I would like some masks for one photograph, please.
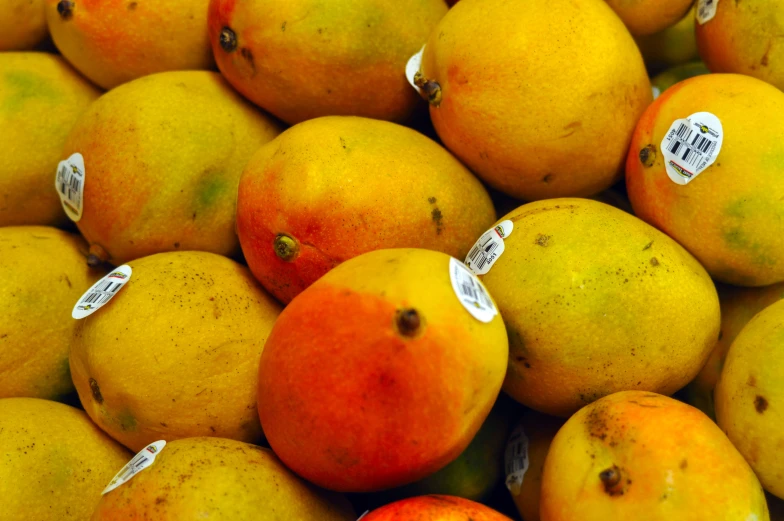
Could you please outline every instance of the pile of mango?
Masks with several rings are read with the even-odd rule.
[[[213,520],[296,521],[431,521],[784,520],[784,1],[762,0],[8,0],[0,9],[0,257],[0,520],[5,521]]]

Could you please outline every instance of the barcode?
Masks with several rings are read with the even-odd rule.
[[[126,467],[116,479],[116,481],[124,481],[128,479],[137,472],[138,472],[139,468],[146,464],[150,460],[145,456],[141,454],[141,457],[137,456],[126,465]]]
[[[691,139],[694,131],[685,124],[681,123],[672,141],[668,147],[668,151],[674,154],[679,155],[680,159],[689,165],[694,167],[704,155],[708,153],[715,142],[699,134],[694,135],[693,139]]]
[[[58,172],[58,180],[59,190],[63,197],[76,206],[79,206],[82,181],[68,165],[63,165]]]
[[[499,243],[490,235],[484,243],[475,245],[469,253],[468,258],[472,264],[472,266],[475,270],[480,270],[493,258],[492,253],[498,248]]]
[[[94,288],[85,295],[80,302],[80,304],[103,304],[113,297],[113,296],[123,284],[122,282],[116,282],[106,281]]]

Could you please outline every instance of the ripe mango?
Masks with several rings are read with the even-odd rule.
[[[288,302],[333,267],[364,252],[386,248],[407,247],[433,249],[460,258],[466,255],[477,237],[491,225],[495,218],[491,200],[481,183],[455,158],[435,142],[408,128],[388,122],[356,117],[323,117],[295,125],[261,148],[246,166],[240,181],[237,215],[237,230],[245,257],[255,276],[279,301]]]
[[[46,38],[48,31],[44,11],[44,0],[5,0],[0,11],[0,52],[32,49]]]
[[[45,0],[46,19],[53,41],[63,56],[91,81],[107,90],[140,77],[160,72],[180,70],[201,70],[214,69],[215,65],[207,35],[207,12],[208,0],[158,0],[154,1],[134,0]]]
[[[554,438],[545,462],[540,511],[542,521],[604,521],[608,520],[685,521],[707,520],[718,521],[768,521],[769,517],[763,490],[752,470],[730,441],[712,421],[696,408],[662,395],[639,391],[624,391],[605,397],[583,408],[568,420]]]
[[[627,160],[626,179],[628,194],[636,215],[665,232],[692,253],[715,279],[729,284],[745,286],[764,286],[784,281],[784,142],[779,138],[784,132],[784,93],[761,80],[736,74],[709,74],[688,79],[668,89],[649,107],[637,125]],[[666,172],[667,161],[661,149],[662,143],[676,121],[705,111],[717,117],[723,130],[723,142],[714,162],[685,185],[674,182]],[[690,141],[701,135],[702,127]]]
[[[716,421],[754,470],[766,490],[778,497],[784,499],[784,398],[784,383],[781,378],[784,373],[784,300],[779,300],[754,316],[736,338],[729,349],[721,375],[715,390]]]
[[[281,307],[259,287],[247,268],[225,257],[205,252],[188,251],[164,253],[135,260],[128,264],[133,270],[129,280],[107,305],[77,323],[71,345],[70,364],[73,380],[83,406],[94,422],[113,437],[136,452],[151,442],[197,436],[218,436],[250,442],[258,440],[262,434],[256,411],[256,379],[259,359],[267,337]]]
[[[279,134],[278,125],[242,99],[217,73],[205,71],[185,71],[160,73],[135,80],[106,93],[90,107],[73,128],[62,152],[62,160],[77,152],[83,156],[85,171],[83,214],[77,225],[97,257],[118,265],[134,259],[166,251],[197,250],[229,255],[239,253],[239,242],[235,232],[236,198],[240,175],[245,164],[258,147]]]
[[[74,391],[69,368],[69,353],[71,338],[77,323],[71,319],[71,310],[82,295],[102,274],[86,265],[87,245],[80,237],[54,228],[39,226],[20,226],[16,227],[0,227],[0,331],[0,397],[25,397],[60,399]]]
[[[705,362],[717,338],[720,322],[718,296],[711,280],[699,263],[675,241],[637,218],[614,207],[590,199],[563,198],[525,204],[500,219],[513,221],[513,230],[504,240],[505,249],[482,279],[497,302],[506,325],[510,344],[509,365],[503,389],[522,404],[550,415],[567,416],[600,397],[626,388],[668,393],[676,392],[693,378]]]
[[[213,521],[354,521],[356,516],[347,500],[339,495],[322,491],[299,479],[288,470],[269,449],[229,439],[197,437],[170,441],[158,452],[153,463],[126,482],[102,497],[92,517],[91,521],[121,521],[133,519],[148,519],[158,521],[176,521],[188,519],[209,519]]]
[[[696,23],[696,39],[700,55],[710,70],[716,73],[736,73],[752,76],[765,81],[780,89],[784,89],[784,42],[781,37],[784,33],[784,4],[779,0],[758,0],[753,2],[729,1],[714,2],[716,11],[715,16],[704,24]]]
[[[650,67],[670,67],[694,61],[699,59],[695,34],[695,13],[693,7],[676,23],[658,32],[648,35],[635,37],[645,62]],[[687,3],[692,4],[691,0]]]
[[[686,396],[688,403],[700,409],[715,420],[714,395],[714,390],[722,371],[727,353],[735,339],[748,322],[758,313],[770,305],[784,298],[784,283],[780,283],[769,286],[758,288],[745,288],[719,285],[718,290],[721,312],[721,326],[718,340],[707,362],[696,377],[686,388]]]
[[[57,226],[66,224],[67,218],[54,187],[54,178],[64,143],[73,126],[92,102],[100,95],[99,91],[75,71],[62,57],[40,52],[2,52],[0,56],[0,126],[3,130],[4,159],[0,165],[0,226],[25,225],[44,225]]]
[[[94,425],[84,412],[64,404],[33,398],[2,398],[0,402],[0,491],[3,498],[2,521],[87,521],[98,503],[101,491],[130,458],[131,454]]]
[[[284,463],[302,477],[322,487],[339,491],[374,491],[414,482],[439,470],[460,455],[477,432],[499,394],[507,365],[508,347],[504,325],[491,300],[473,300],[473,292],[483,292],[482,286],[459,261],[441,252],[418,249],[386,249],[363,254],[338,265],[295,298],[282,312],[266,343],[259,368],[259,416],[269,444]]]
[[[531,200],[566,196],[591,196],[619,181],[634,125],[652,98],[650,83],[639,51],[627,29],[603,0],[530,0],[522,5],[504,0],[462,0],[451,9],[432,32],[424,50],[418,82],[429,101],[432,121],[444,145],[490,186],[520,199]]]
[[[294,124],[315,117],[333,115],[352,115],[395,121],[404,121],[415,107],[418,98],[406,81],[404,73],[407,60],[419,50],[438,21],[448,10],[444,0],[290,0],[211,0],[209,7],[209,33],[218,67],[231,84],[248,99],[288,123]]]
[[[411,520],[434,521],[512,521],[508,517],[480,503],[454,496],[442,495],[425,495],[398,501],[371,512],[361,519],[365,521],[407,521]]]
[[[690,9],[694,0],[605,0],[622,20],[633,36],[651,35],[671,27],[684,17]]]

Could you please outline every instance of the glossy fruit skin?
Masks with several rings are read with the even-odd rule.
[[[342,263],[301,293],[282,311],[265,346],[259,369],[259,415],[268,441],[283,462],[300,476],[330,490],[359,492],[376,491],[417,481],[449,464],[466,448],[486,418],[499,393],[506,368],[508,349],[505,329],[498,314],[485,323],[472,316],[457,297],[450,280],[450,257],[440,252],[418,249],[391,249],[369,252]]]
[[[408,521],[412,520],[431,521],[463,521],[467,519],[474,521],[511,521],[509,518],[492,509],[476,502],[455,496],[437,495],[428,495],[402,500],[373,511],[366,515],[363,521]]]
[[[478,237],[490,227],[495,218],[492,202],[484,187],[458,160],[435,142],[408,128],[389,122],[357,117],[334,116],[313,119],[296,125],[262,147],[251,159],[243,171],[238,192],[237,231],[244,255],[255,276],[276,298],[286,303],[338,264],[363,253],[378,249],[408,247],[441,251],[460,259],[464,258]],[[291,241],[295,250],[290,258],[280,254],[280,240]]]
[[[422,80],[434,90],[429,114],[444,145],[490,186],[525,201],[568,196],[591,196],[619,181],[634,125],[653,97],[641,54],[625,26],[605,2],[590,0],[537,0],[526,2],[525,7],[503,0],[465,1],[455,4],[430,35],[421,63]]]
[[[211,0],[209,7],[209,35],[219,69],[231,84],[248,99],[287,123],[293,124],[319,116],[352,115],[392,121],[404,121],[420,100],[405,78],[404,71],[408,59],[420,49],[435,25],[448,9],[444,0],[328,0],[295,0],[283,2],[275,0]]]
[[[784,500],[784,457],[780,448],[784,445],[784,413],[781,405],[784,401],[784,388],[781,377],[784,367],[781,355],[784,344],[784,301],[779,300],[764,309],[754,316],[737,336],[729,349],[721,375],[715,390],[715,402],[717,422],[755,471],[766,490]]]
[[[674,25],[688,13],[693,2],[688,0],[606,0],[634,36],[650,35],[664,30]]]
[[[663,231],[690,251],[717,281],[740,286],[764,286],[784,281],[784,206],[780,203],[784,193],[784,145],[778,138],[784,131],[784,93],[761,80],[736,74],[710,74],[687,79],[666,90],[646,111],[637,125],[627,159],[626,184],[635,215]],[[663,139],[674,122],[699,112],[710,112],[721,121],[724,134],[723,144],[715,162],[684,186],[669,179],[665,169],[665,159],[660,149]],[[641,160],[641,151],[652,146],[648,167]]]
[[[768,510],[762,488],[752,469],[716,424],[696,408],[662,395],[638,391],[624,391],[605,397],[583,408],[569,419],[554,438],[545,462],[540,511],[542,521],[596,521],[609,519],[682,520],[769,520]]]

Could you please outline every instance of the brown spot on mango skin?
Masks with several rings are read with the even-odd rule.
[[[756,411],[761,414],[765,412],[769,406],[767,399],[762,396],[757,395],[755,399],[754,404]]]
[[[538,234],[535,240],[535,244],[545,247],[547,246],[549,241],[552,237],[548,235]]]
[[[441,212],[438,208],[434,208],[431,213],[431,217],[433,221],[436,225],[437,234],[441,235],[442,227],[442,221],[443,217]]]
[[[630,480],[624,480],[621,470],[617,465],[613,465],[613,466],[600,472],[599,477],[606,493],[612,497],[614,496],[623,495],[625,492],[625,481],[630,484]]]

